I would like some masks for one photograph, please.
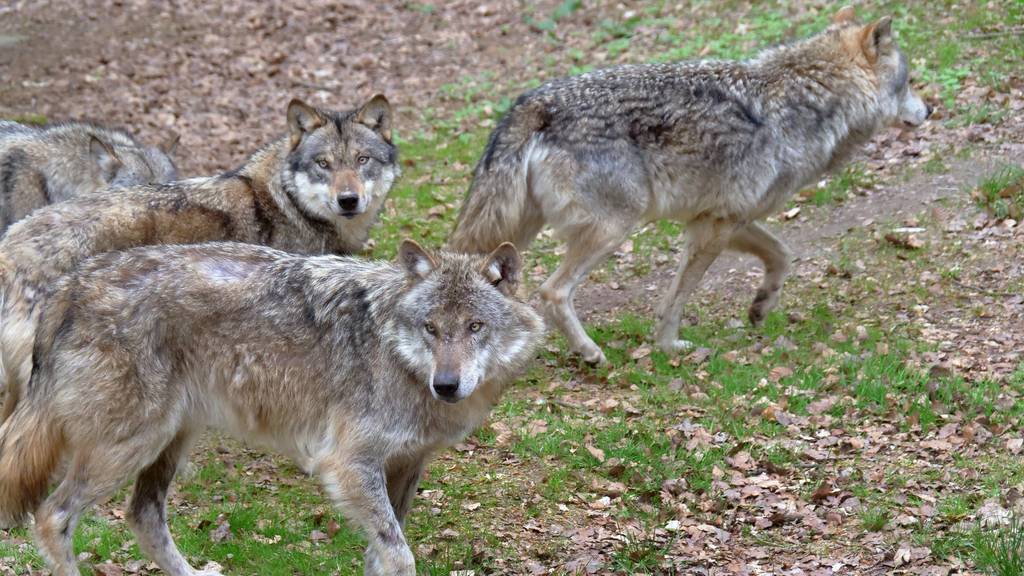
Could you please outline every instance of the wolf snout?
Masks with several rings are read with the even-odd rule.
[[[351,217],[357,213],[359,206],[359,195],[353,192],[342,192],[337,198],[338,206],[343,215]]]
[[[451,371],[441,371],[434,374],[432,385],[434,391],[437,397],[447,402],[453,403],[458,400],[457,395],[460,382],[459,374]]]

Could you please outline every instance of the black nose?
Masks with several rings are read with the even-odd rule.
[[[359,202],[359,198],[357,194],[349,193],[345,193],[338,196],[338,205],[343,211],[350,212],[356,210]]]
[[[927,118],[931,116],[933,112],[933,107],[925,102],[926,108],[926,118]]]
[[[432,386],[439,397],[447,401],[454,401],[459,385],[459,374],[449,371],[441,371],[434,374]]]

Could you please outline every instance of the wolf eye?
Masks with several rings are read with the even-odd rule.
[[[469,324],[469,331],[473,333],[477,333],[478,332],[482,329],[483,325],[481,322],[473,322]]]
[[[326,170],[329,166],[329,162],[326,158],[320,157],[315,160],[316,164],[322,169]]]
[[[437,330],[435,325],[431,322],[427,322],[426,324],[425,322],[424,328],[428,334],[432,335],[436,335],[437,334]]]
[[[364,165],[368,162],[370,158],[368,156],[362,155],[357,158],[357,160],[358,164],[363,165]]]

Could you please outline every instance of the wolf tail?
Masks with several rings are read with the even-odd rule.
[[[15,383],[19,388],[15,393],[15,402],[5,402],[5,418],[0,424],[0,528],[23,524],[29,512],[33,512],[46,495],[55,470],[59,466],[66,447],[65,431],[54,412],[52,386],[47,386],[53,366],[46,362],[33,368],[28,381]],[[35,343],[39,348],[39,358],[49,358],[54,341],[71,302],[65,291],[59,291],[51,301],[51,305],[40,323]],[[7,365],[8,371],[19,374],[20,365]],[[58,288],[63,285],[63,281],[58,283]]]
[[[4,402],[0,412],[0,423],[4,422],[14,411],[27,384],[31,365],[31,354],[34,332],[34,322],[31,313],[26,312],[21,295],[21,288],[5,277],[4,271],[0,269],[0,284],[5,288],[0,297],[0,391],[4,392]]]
[[[473,179],[448,244],[453,251],[469,253],[488,253],[507,240],[521,250],[527,248],[544,223],[540,207],[531,194],[531,164],[538,160],[542,147],[542,136],[539,130],[543,125],[532,106],[526,104],[513,107],[491,135],[483,155],[475,169]]]
[[[6,528],[21,525],[25,522],[29,513],[35,510],[47,493],[51,477],[59,464],[64,448],[64,439],[62,430],[48,414],[49,410],[22,402],[20,407],[0,427],[0,527]]]

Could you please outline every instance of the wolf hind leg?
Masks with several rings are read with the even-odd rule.
[[[710,218],[699,218],[688,223],[684,232],[685,242],[677,273],[673,280],[670,288],[659,308],[657,325],[655,329],[655,339],[658,346],[665,352],[679,352],[690,348],[694,345],[688,341],[680,339],[678,333],[682,310],[688,298],[698,285],[709,267],[727,245],[736,226],[733,222]]]
[[[136,481],[127,519],[143,553],[157,564],[167,576],[219,576],[219,573],[212,571],[197,571],[192,568],[178,550],[168,529],[166,515],[166,501],[170,485],[192,442],[193,436],[190,432],[183,431],[163,450],[156,460],[141,472]]]
[[[92,458],[86,452],[79,452],[72,459],[65,477],[53,493],[36,509],[34,532],[39,549],[51,568],[54,576],[78,576],[77,560],[73,550],[72,538],[80,516],[88,508],[112,495],[130,474],[122,463],[111,463]]]
[[[602,364],[606,362],[605,354],[587,334],[576,313],[573,303],[575,292],[580,283],[588,276],[592,269],[606,259],[626,239],[631,227],[604,223],[598,223],[575,228],[564,235],[568,244],[566,253],[558,268],[539,289],[546,317],[558,327],[568,340],[572,351],[578,353],[587,363]]]
[[[779,301],[782,286],[791,269],[792,254],[783,242],[760,224],[753,222],[735,232],[729,243],[730,248],[755,255],[762,261],[765,271],[763,280],[748,311],[748,318],[754,326],[760,325],[768,313],[776,307]]]

